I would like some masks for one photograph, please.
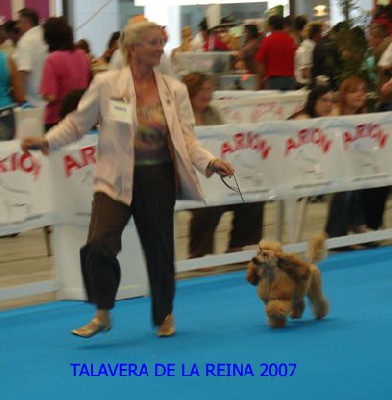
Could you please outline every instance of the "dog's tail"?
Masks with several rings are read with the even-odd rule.
[[[310,263],[316,263],[322,260],[327,257],[328,253],[326,242],[327,236],[323,233],[314,234],[310,239],[308,243],[307,252],[307,258]]]

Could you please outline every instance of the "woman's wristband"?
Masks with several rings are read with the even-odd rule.
[[[211,169],[209,170],[214,171],[214,164],[218,159],[219,158],[214,158],[208,163],[207,168],[207,169]]]

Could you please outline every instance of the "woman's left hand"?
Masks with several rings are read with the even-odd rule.
[[[208,177],[209,177],[214,173],[216,173],[222,176],[231,176],[234,174],[234,170],[233,166],[229,163],[220,159],[217,158],[210,162],[210,163],[207,168],[206,175]]]

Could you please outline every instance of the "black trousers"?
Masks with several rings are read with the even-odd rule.
[[[355,227],[362,225],[366,225],[366,218],[362,200],[364,194],[362,190],[358,190],[354,191],[334,193],[329,205],[329,209],[326,226],[325,230],[330,237],[337,237],[346,235],[349,229]]]
[[[366,225],[370,228],[376,230],[380,228],[383,224],[383,219],[386,203],[387,202],[391,187],[387,185],[387,187],[370,188],[363,191],[362,201],[363,207],[365,213],[366,221]]]
[[[189,253],[191,257],[200,257],[209,254],[214,253],[214,234],[223,213],[229,211],[233,211],[232,227],[230,233],[230,238],[228,246],[228,250],[242,247],[253,244],[257,244],[260,240],[262,236],[264,203],[261,202],[209,207],[192,210],[192,214],[189,231]]]
[[[96,304],[98,309],[113,309],[117,291],[120,283],[121,271],[117,256],[121,249],[121,235],[129,219],[133,216],[146,261],[152,301],[152,317],[155,325],[160,325],[168,314],[172,313],[175,289],[174,268],[174,231],[173,222],[175,198],[175,177],[172,163],[158,166],[136,167],[134,173],[133,199],[130,206],[114,200],[105,194],[100,192],[94,194],[91,218],[87,243],[80,251],[83,278],[88,301]],[[132,259],[128,262],[132,266]]]

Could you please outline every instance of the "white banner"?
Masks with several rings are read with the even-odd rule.
[[[20,150],[18,141],[10,141],[8,142],[2,142],[0,148],[0,231],[7,231],[7,233],[11,233],[34,227],[47,225],[48,221],[52,220],[53,205],[50,178],[48,164],[48,160],[39,154],[35,154],[31,156],[24,155]]]
[[[214,93],[214,99],[212,103],[219,111],[223,119],[226,124],[253,123],[251,124],[261,123],[267,121],[285,120],[302,108],[307,95],[306,91],[286,92],[266,91],[268,93],[263,93],[264,91],[219,91]]]
[[[235,190],[231,190],[215,175],[209,179],[200,176],[208,205],[241,203],[241,197],[238,186],[246,202],[261,200],[295,198],[339,191],[392,185],[392,142],[392,113],[381,113],[355,116],[295,121],[197,127],[196,134],[213,153],[232,163],[236,172],[234,177],[226,179],[226,183]],[[84,139],[53,154],[49,157],[43,157],[36,151],[31,157],[20,153],[18,141],[0,143],[0,233],[8,233],[50,224],[63,223],[85,225],[89,219],[92,198],[94,166],[96,162],[96,135],[88,135]],[[184,209],[196,206],[193,202],[178,202],[177,209]]]

